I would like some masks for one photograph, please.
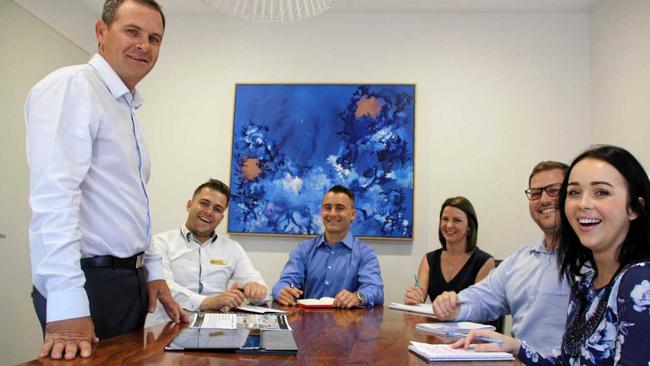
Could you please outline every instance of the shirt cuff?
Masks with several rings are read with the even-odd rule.
[[[163,266],[160,260],[149,260],[145,257],[145,267],[147,271],[147,282],[152,282],[150,281],[165,279]]]
[[[187,303],[183,305],[185,308],[191,311],[196,312],[200,311],[200,306],[203,301],[208,297],[203,295],[197,294],[191,294],[188,299]]]
[[[460,320],[467,319],[470,312],[470,302],[471,300],[463,296],[461,295],[463,294],[458,294],[459,310],[459,312],[455,320]]]
[[[89,301],[84,288],[77,288],[64,291],[47,292],[46,322],[51,322],[90,316]]]

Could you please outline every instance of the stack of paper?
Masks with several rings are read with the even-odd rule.
[[[439,323],[420,323],[416,325],[416,330],[431,334],[440,336],[463,337],[468,334],[471,330],[480,329],[495,330],[494,326],[470,322],[441,322]]]
[[[514,360],[514,356],[509,353],[503,352],[478,352],[471,349],[462,349],[464,348],[452,349],[449,345],[437,344],[430,344],[412,341],[411,341],[408,349],[428,361],[497,361]]]
[[[424,303],[415,305],[408,305],[400,303],[391,303],[389,307],[391,309],[398,310],[423,314],[427,316],[435,318],[435,316],[432,309],[432,305]]]

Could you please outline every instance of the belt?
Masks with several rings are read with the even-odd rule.
[[[99,267],[103,268],[124,269],[136,269],[144,266],[144,252],[140,253],[128,258],[120,258],[108,255],[91,257],[81,259],[81,269],[88,268]]]

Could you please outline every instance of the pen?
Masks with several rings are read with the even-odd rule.
[[[420,283],[419,279],[417,275],[414,275],[415,282],[415,286],[419,291],[420,287]],[[424,300],[420,295],[419,301],[422,303],[424,302]]]
[[[475,336],[474,339],[482,342],[491,343],[495,343],[500,344],[504,342],[500,339],[482,336]],[[459,337],[464,338],[468,335],[465,333],[451,331],[445,334],[446,336],[455,337]]]

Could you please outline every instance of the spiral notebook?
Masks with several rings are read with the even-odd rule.
[[[478,352],[471,349],[465,349],[461,348],[457,349],[453,349],[449,345],[441,344],[430,344],[412,341],[411,341],[408,349],[428,361],[503,361],[514,360],[514,356],[509,353],[503,352]]]

